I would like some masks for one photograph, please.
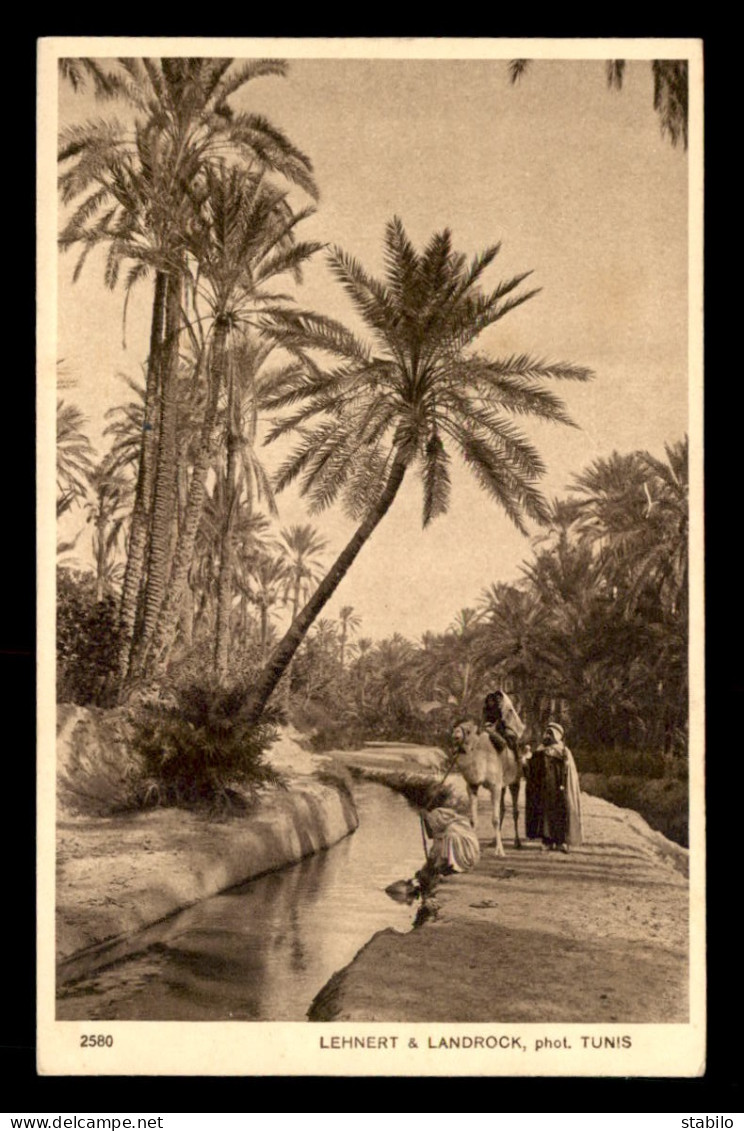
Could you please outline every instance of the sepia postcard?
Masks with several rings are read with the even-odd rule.
[[[706,1065],[702,361],[703,45],[687,39],[185,39],[42,38],[38,72],[38,1072],[49,1075],[697,1077]]]

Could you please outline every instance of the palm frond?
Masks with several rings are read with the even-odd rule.
[[[220,79],[210,92],[208,106],[213,106],[217,109],[224,104],[229,97],[247,83],[259,77],[272,76],[285,77],[288,72],[288,65],[286,61],[277,59],[257,59],[246,62],[224,78],[220,74]],[[229,59],[217,61],[222,67],[222,75],[233,62]]]
[[[308,311],[278,308],[266,310],[266,320],[261,322],[261,328],[269,335],[276,333],[282,343],[305,350],[314,349],[357,361],[365,362],[370,360],[370,349],[350,331],[336,320]]]
[[[404,229],[401,219],[395,215],[386,225],[384,254],[388,286],[396,302],[403,310],[414,301],[415,292],[420,283],[420,265],[419,258]],[[444,260],[448,259],[450,247],[450,233],[446,231],[436,238],[445,247]],[[436,258],[442,249],[436,246],[431,257]]]
[[[302,473],[317,450],[319,444],[324,442],[334,426],[326,425],[311,429],[296,429],[300,437],[300,442],[280,466],[274,476],[274,490],[277,495],[288,486]]]
[[[424,500],[423,511],[423,526],[425,527],[435,518],[447,511],[449,504],[451,489],[451,482],[448,468],[450,458],[444,447],[440,436],[435,432],[428,438],[422,459],[423,467]]]
[[[515,59],[510,61],[509,66],[509,75],[511,83],[515,84],[528,69],[530,61],[525,59]]]
[[[512,375],[529,378],[536,381],[547,379],[562,380],[587,381],[594,378],[593,371],[585,367],[562,362],[549,362],[523,354],[515,355],[502,359],[495,359],[489,362],[489,367],[495,375],[502,374],[506,376]]]
[[[266,279],[287,271],[292,272],[296,281],[301,283],[302,277],[300,269],[303,264],[315,254],[324,249],[327,245],[318,241],[304,241],[284,250],[275,251],[272,255],[263,261],[255,274],[255,282],[259,283]]]
[[[329,265],[332,272],[341,284],[364,319],[383,339],[388,339],[394,351],[403,315],[385,286],[367,272],[359,262],[340,248],[335,247],[328,252]]]
[[[654,96],[653,105],[659,116],[660,120],[662,135],[668,134],[673,146],[682,139],[684,149],[688,148],[688,64],[686,60],[669,61],[657,60],[652,63],[654,86]]]
[[[606,64],[607,83],[609,88],[619,90],[622,88],[624,75],[626,64],[624,60],[608,60]]]

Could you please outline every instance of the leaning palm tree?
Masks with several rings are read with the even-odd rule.
[[[591,371],[571,364],[549,364],[524,355],[496,360],[469,349],[481,333],[537,292],[520,288],[528,273],[515,276],[486,293],[477,284],[500,250],[495,244],[468,263],[464,255],[453,251],[450,230],[435,234],[421,254],[414,249],[397,217],[387,225],[385,240],[386,281],[370,276],[356,260],[338,248],[330,254],[330,267],[373,333],[375,348],[306,315],[283,315],[285,335],[303,348],[323,350],[341,357],[341,364],[327,372],[314,368],[288,380],[267,403],[275,409],[295,408],[275,423],[266,440],[299,431],[299,442],[278,472],[278,490],[299,478],[301,491],[316,512],[330,506],[344,490],[347,510],[361,521],[350,540],[275,649],[244,710],[253,718],[259,715],[305,635],[392,504],[408,471],[416,469],[423,480],[423,525],[447,511],[450,495],[449,446],[458,452],[483,489],[522,532],[527,518],[542,522],[548,507],[536,484],[545,469],[539,453],[508,417],[519,413],[571,425],[563,403],[543,385],[547,378],[587,381]]]

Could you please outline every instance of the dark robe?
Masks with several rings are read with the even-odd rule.
[[[529,839],[541,839],[544,843],[561,845],[568,841],[568,808],[566,791],[567,779],[567,762],[562,745],[552,747],[539,746],[525,767],[526,781],[526,834]]]

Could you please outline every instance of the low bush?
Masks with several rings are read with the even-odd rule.
[[[144,762],[143,803],[225,811],[248,808],[255,800],[259,791],[269,785],[282,785],[283,779],[266,761],[266,753],[277,736],[273,716],[267,711],[259,724],[248,724],[241,714],[247,690],[241,684],[227,689],[203,682],[175,688],[173,705],[144,705],[134,715],[134,743]]]

